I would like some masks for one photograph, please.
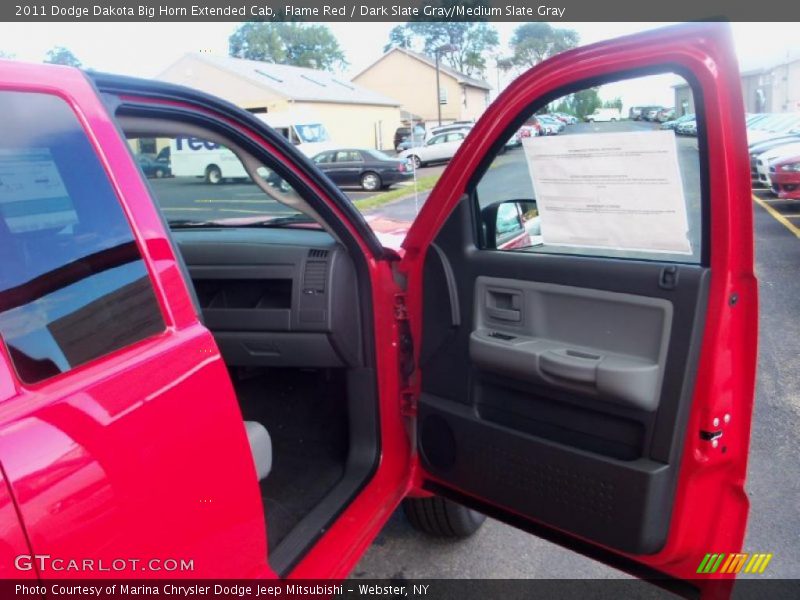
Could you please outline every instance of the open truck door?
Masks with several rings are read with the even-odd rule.
[[[756,357],[757,303],[743,101],[730,30],[726,24],[700,23],[666,28],[568,51],[540,64],[511,84],[485,112],[432,192],[404,241],[409,313],[419,373],[413,402],[419,465],[417,484],[422,491],[446,497],[637,575],[683,585],[682,592],[712,591],[707,581],[730,574],[698,575],[705,554],[740,552],[749,509],[744,484],[750,433]],[[553,138],[527,138],[524,147],[499,156],[504,144],[530,117],[563,100],[575,106],[600,86],[639,90],[666,77],[677,93],[688,93],[698,116],[698,138],[678,138],[645,122],[583,123]],[[501,243],[508,203],[518,206],[531,239],[526,247],[504,248]]]

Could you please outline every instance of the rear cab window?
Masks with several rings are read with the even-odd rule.
[[[61,97],[37,93],[2,91],[0,95],[0,120],[3,124],[3,138],[0,142],[0,246],[3,250],[0,262],[0,334],[21,382],[37,383],[159,333],[166,327],[145,265],[124,212],[104,170],[74,112]]]

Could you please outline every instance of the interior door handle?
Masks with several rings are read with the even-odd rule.
[[[509,309],[490,307],[486,307],[485,310],[487,315],[492,318],[499,320],[512,321],[517,322],[521,321],[521,311],[516,309]]]
[[[545,374],[579,383],[595,384],[597,380],[597,367],[600,362],[601,356],[577,355],[571,354],[567,351],[547,351],[539,356],[539,368]]]

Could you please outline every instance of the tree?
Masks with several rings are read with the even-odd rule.
[[[384,52],[392,47],[415,48],[432,57],[437,49],[443,46],[451,46],[451,51],[441,53],[442,62],[468,76],[483,76],[486,69],[486,59],[491,50],[499,45],[498,33],[492,26],[484,22],[463,22],[459,21],[437,22],[414,21],[393,28]]]
[[[236,57],[330,71],[344,68],[348,64],[338,42],[327,26],[316,24],[308,24],[293,22],[248,22],[239,26],[229,39],[229,55]]]
[[[510,40],[511,56],[509,62],[518,68],[529,68],[556,54],[577,46],[579,41],[579,36],[576,30],[555,28],[545,22],[529,22],[521,25],[515,29]]]
[[[572,109],[571,113],[580,118],[593,113],[598,108],[602,107],[602,102],[599,96],[597,88],[588,88],[579,91],[571,95],[569,101],[571,105]]]
[[[63,65],[77,67],[81,67],[82,65],[81,61],[67,48],[62,46],[55,46],[48,51],[44,60],[45,63]]]
[[[603,108],[612,108],[617,109],[621,111],[623,105],[622,98],[616,97],[612,100],[603,102]]]
[[[398,25],[392,28],[389,35],[389,40],[382,51],[387,52],[391,49],[396,47],[398,48],[411,49],[413,44],[413,34],[407,26],[407,25]]]
[[[0,50],[0,59],[13,59],[15,58],[15,54],[6,51]]]

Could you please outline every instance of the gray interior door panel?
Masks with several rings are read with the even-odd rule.
[[[646,554],[660,551],[667,537],[684,438],[700,432],[685,431],[703,328],[710,269],[699,265],[679,265],[648,261],[476,249],[472,206],[466,197],[443,226],[426,258],[423,283],[424,307],[420,362],[422,389],[418,410],[417,443],[429,490],[459,500],[467,496],[496,515],[509,514],[509,521],[523,517],[538,527],[551,527],[627,553]],[[663,286],[665,268],[674,276],[675,285]]]
[[[672,321],[672,305],[668,300],[578,287],[512,279],[479,276],[475,283],[474,324],[469,343],[471,360],[477,368],[534,383],[539,383],[581,394],[589,404],[599,401],[612,402],[648,411],[656,410],[658,404]]]

